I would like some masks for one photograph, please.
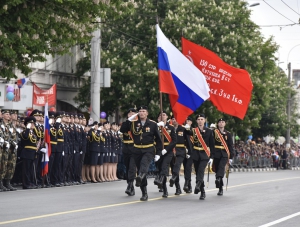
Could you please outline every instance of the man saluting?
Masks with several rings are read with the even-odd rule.
[[[158,161],[160,157],[162,149],[162,143],[159,131],[158,130],[157,123],[147,118],[148,114],[148,110],[146,106],[142,106],[138,109],[138,113],[133,115],[125,122],[122,124],[125,124],[121,131],[123,133],[131,131],[133,138],[134,143],[133,150],[133,155],[136,165],[138,169],[138,175],[136,179],[136,187],[140,187],[142,192],[142,197],[139,199],[142,201],[148,201],[147,186],[147,180],[146,175],[151,162],[155,157],[155,161]]]

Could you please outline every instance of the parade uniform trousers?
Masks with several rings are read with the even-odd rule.
[[[125,163],[126,169],[126,175],[127,183],[131,182],[129,181],[134,181],[134,180],[136,176],[136,166],[133,154],[133,142],[131,143],[125,143],[124,141],[122,152],[123,150],[124,165]]]
[[[138,171],[139,175],[146,175],[148,171],[151,162],[154,158],[155,154],[155,147],[150,145],[134,145],[133,151],[133,155]],[[143,178],[140,186],[143,187],[143,186],[147,186],[147,179],[148,178],[144,177]]]

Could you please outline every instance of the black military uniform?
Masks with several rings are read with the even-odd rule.
[[[216,188],[220,188],[219,189],[218,195],[223,195],[223,187],[224,183],[223,182],[223,178],[225,174],[225,167],[229,160],[233,158],[234,156],[233,144],[232,137],[230,132],[226,130],[220,131],[218,127],[217,129],[214,130],[215,146],[215,151],[213,164],[213,168],[216,174],[216,178],[215,185],[216,183]],[[220,140],[218,132],[222,136],[228,148],[227,152],[224,144],[223,144],[221,138]],[[218,120],[218,124],[222,121],[227,122],[222,118]]]
[[[133,155],[139,174],[136,179],[136,187],[140,187],[142,192],[142,196],[140,199],[142,202],[148,200],[147,187],[147,180],[146,175],[148,171],[149,166],[155,155],[161,155],[162,143],[159,131],[156,122],[149,119],[145,116],[145,121],[141,121],[140,117],[138,117],[138,120],[131,122],[128,120],[124,123],[124,127],[121,132],[124,133],[130,131],[132,132],[134,144]],[[139,108],[139,114],[145,115],[145,110],[147,115],[148,114],[146,105]]]
[[[34,169],[35,171],[34,176],[35,174],[35,183],[38,188],[41,188],[42,186],[42,182],[43,180],[41,175],[42,171],[42,167],[41,164],[43,156],[43,154],[40,150],[42,147],[42,145],[44,137],[43,133],[44,131],[43,127],[40,123],[36,122],[35,123],[35,127],[33,131],[37,138],[37,150],[34,163],[35,165]],[[36,117],[40,117],[40,113],[41,114],[39,110],[36,109],[31,112],[30,116]]]
[[[88,135],[89,149],[90,159],[90,163],[89,163],[91,167],[90,166],[91,182],[93,183],[97,183],[97,181],[95,175],[95,168],[97,164],[98,166],[98,161],[100,154],[100,148],[101,134],[99,130],[97,130],[98,128],[98,122],[94,122],[93,125],[93,127],[89,130]]]
[[[156,179],[154,183],[158,185],[158,187],[163,189],[163,193],[162,197],[166,198],[168,197],[168,193],[166,184],[166,180],[169,173],[169,169],[170,163],[174,155],[173,150],[175,147],[177,140],[174,127],[167,122],[164,127],[159,127],[160,132],[164,137],[164,148],[167,152],[166,154],[162,155],[159,161],[160,161],[160,167],[159,180]],[[163,111],[164,115],[165,114],[167,112]]]
[[[49,122],[50,130],[50,138],[51,154],[49,158],[49,162],[48,181],[50,184],[50,186],[53,186],[51,182],[53,167],[54,160],[55,158],[57,142],[57,132],[54,124],[55,122],[55,112],[51,111],[48,111]]]
[[[85,183],[82,178],[82,170],[84,163],[85,156],[86,152],[87,144],[87,135],[84,129],[84,126],[80,125],[78,125],[80,140],[81,141],[80,146],[80,157],[78,171],[80,174],[80,182],[81,184],[85,184]],[[78,114],[78,117],[81,121],[84,117],[83,114]]]
[[[61,119],[64,112],[56,112],[55,117],[55,121],[54,126],[56,133],[56,139],[57,143],[54,155],[54,159],[53,164],[51,176],[51,184],[55,185],[57,187],[63,186],[62,168],[62,164],[64,148],[64,134],[63,127],[61,123]],[[52,130],[52,125],[51,128]]]
[[[126,131],[126,129],[124,129],[127,125],[126,121],[121,126],[120,131],[123,132],[123,146],[122,150],[123,154],[124,162],[126,169],[127,189],[124,192],[130,196],[136,195],[135,194],[133,183],[134,179],[136,175],[136,165],[133,156],[133,144],[134,144],[132,135],[131,131]],[[130,108],[127,112],[127,117],[129,113],[134,113],[138,112],[133,108]]]
[[[200,199],[203,200],[205,199],[204,182],[204,175],[205,169],[209,160],[213,158],[215,144],[212,130],[204,126],[202,130],[199,126],[196,127],[189,131],[186,131],[191,135],[193,136],[193,147],[192,158],[193,160],[196,173],[196,184],[194,192],[194,194],[198,194],[201,190],[201,194]],[[202,119],[206,119],[204,114],[201,114],[197,116],[197,121],[202,118]]]
[[[26,128],[21,134],[21,137],[22,143],[24,146],[23,150],[21,151],[21,155],[20,155],[23,160],[22,171],[22,179],[23,189],[32,189],[37,187],[33,184],[33,182],[32,178],[35,173],[33,173],[33,170],[34,162],[37,150],[37,146],[38,138],[34,132],[30,128]],[[33,116],[25,118],[24,124],[27,125],[28,123],[33,124],[37,121],[36,120]]]
[[[175,162],[172,169],[172,176],[170,180],[170,187],[174,187],[173,186],[175,182],[176,190],[175,195],[179,195],[182,193],[181,190],[179,180],[179,175],[180,169],[184,159],[185,159],[187,154],[191,155],[190,148],[190,141],[189,136],[186,132],[185,128],[183,126],[179,125],[176,127],[174,124],[175,133],[177,137],[176,142],[177,140],[175,147]]]

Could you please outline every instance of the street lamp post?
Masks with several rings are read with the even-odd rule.
[[[291,94],[290,90],[291,80],[291,63],[288,63],[288,89],[289,87],[288,96],[287,111],[287,115],[288,125],[286,139],[286,148],[290,148],[290,133],[291,129],[290,125],[291,111]]]
[[[250,5],[248,6],[250,7],[254,7],[260,5],[260,3],[254,3]]]
[[[288,54],[287,60],[288,64],[287,66],[288,68],[288,86],[289,90],[288,92],[287,109],[287,116],[288,124],[286,138],[286,148],[290,148],[290,135],[291,127],[290,123],[291,117],[291,94],[290,90],[291,80],[291,63],[289,61],[289,56],[292,50],[298,46],[300,46],[300,44],[296,44],[298,45],[293,46],[290,50]]]

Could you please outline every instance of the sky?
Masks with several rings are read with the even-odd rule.
[[[259,26],[264,37],[269,38],[267,37],[273,36],[276,43],[280,46],[278,51],[276,55],[280,60],[276,63],[288,74],[287,67],[288,63],[291,62],[291,69],[300,69],[300,0],[246,0],[250,5],[255,3],[259,3],[259,5],[250,8],[252,12],[251,13],[251,20]],[[292,26],[291,24],[296,24]]]

